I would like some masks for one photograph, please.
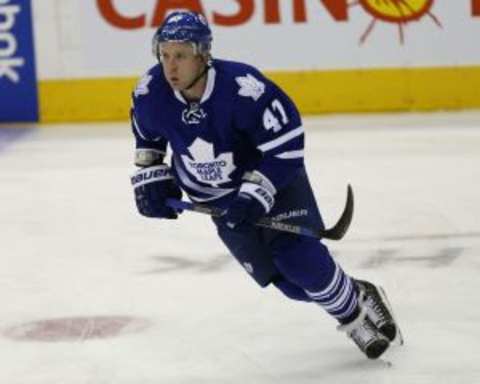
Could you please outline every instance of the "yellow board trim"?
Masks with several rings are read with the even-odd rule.
[[[297,104],[302,114],[396,111],[416,110],[421,111],[434,110],[480,108],[480,65],[471,67],[405,68],[346,70],[279,72],[266,72],[267,76],[281,86]],[[41,122],[74,122],[124,120],[129,119],[130,95],[137,78],[94,79],[62,80],[44,80],[39,83],[39,93]]]

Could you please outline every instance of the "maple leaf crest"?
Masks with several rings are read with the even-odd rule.
[[[134,94],[136,98],[140,95],[145,95],[149,93],[149,89],[148,86],[151,80],[152,80],[152,76],[148,74],[144,74],[138,82],[134,91]]]
[[[251,74],[247,74],[246,76],[241,77],[236,77],[236,81],[240,88],[238,94],[245,97],[252,97],[256,101],[262,96],[265,91],[265,84],[257,79]]]
[[[200,138],[196,138],[192,144],[188,149],[191,155],[190,157],[186,155],[181,155],[182,160],[188,172],[195,177],[198,181],[209,184],[217,188],[219,184],[230,182],[231,180],[229,176],[236,168],[233,162],[233,156],[232,152],[219,154],[219,156],[215,157],[214,148],[212,144]]]

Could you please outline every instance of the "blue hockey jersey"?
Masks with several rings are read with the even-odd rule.
[[[298,111],[294,104],[282,90],[253,67],[245,64],[214,59],[208,71],[206,88],[200,102],[188,102],[181,93],[172,89],[167,82],[160,65],[153,66],[142,78],[134,89],[131,116],[137,151],[151,150],[164,155],[169,144],[172,151],[172,169],[180,187],[196,202],[213,202],[233,194],[239,187],[246,172],[255,172],[266,180],[277,192],[291,182],[303,164],[304,131]]]

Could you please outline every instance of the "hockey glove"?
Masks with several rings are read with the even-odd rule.
[[[149,217],[172,219],[176,219],[179,213],[165,204],[167,198],[172,198],[181,199],[182,193],[180,189],[176,184],[168,166],[163,164],[161,165],[153,166],[140,169],[131,177],[131,182],[133,186],[137,208],[140,214]]]
[[[274,204],[274,196],[269,190],[258,184],[246,182],[241,185],[237,198],[235,197],[222,218],[222,223],[231,229],[238,231],[246,231],[251,228],[252,225],[268,213],[269,213]]]

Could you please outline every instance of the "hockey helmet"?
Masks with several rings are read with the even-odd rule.
[[[212,33],[207,21],[203,15],[192,11],[180,11],[171,13],[157,30],[153,38],[152,47],[153,54],[160,60],[161,59],[160,44],[164,42],[189,42],[193,44],[194,54],[209,54],[211,49]]]

